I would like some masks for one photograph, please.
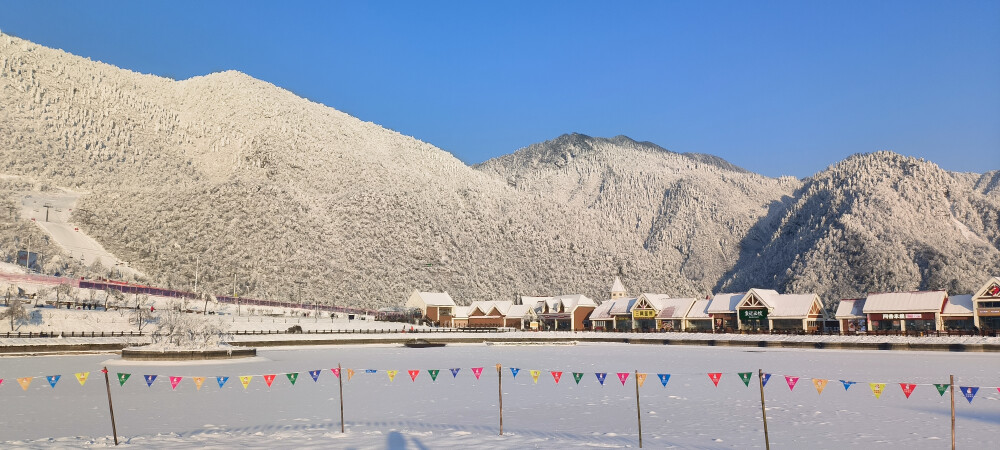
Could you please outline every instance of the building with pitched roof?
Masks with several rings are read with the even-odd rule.
[[[456,306],[455,302],[447,292],[420,292],[415,289],[403,306],[409,308],[416,308],[420,309],[423,320],[442,326],[452,326],[453,311]]]
[[[595,301],[582,294],[571,294],[548,297],[533,297],[525,296],[521,297],[521,303],[532,308],[541,328],[551,330],[557,330],[578,331],[587,329],[591,314],[599,306]]]
[[[941,329],[951,331],[973,331],[974,320],[973,294],[962,294],[960,295],[949,295],[946,299],[945,303],[940,315],[942,322]]]
[[[882,331],[925,331],[942,330],[941,313],[949,295],[944,291],[918,291],[911,292],[875,293],[867,295],[863,311],[867,316],[870,330]]]
[[[713,330],[722,331],[724,330],[729,331],[739,328],[739,324],[737,317],[736,307],[746,295],[745,291],[742,293],[721,293],[714,295],[708,305],[707,312],[713,320]]]
[[[827,319],[827,314],[817,294],[780,294],[774,290],[760,289],[755,288],[748,291],[734,308],[737,312],[740,330],[812,331],[816,331],[821,329]]]
[[[658,309],[656,317],[656,326],[659,331],[687,331],[685,318],[697,299],[693,298],[662,298],[653,304],[658,304]]]
[[[469,305],[469,327],[506,327],[506,316],[508,311],[513,305],[513,301],[475,301]]]
[[[865,299],[842,299],[839,303],[834,318],[840,322],[840,329],[842,334],[847,333],[862,333],[867,331],[867,316],[864,314],[863,309],[865,303]]]
[[[977,291],[973,297],[974,315],[974,325],[985,331],[992,333],[1000,330],[1000,278],[996,277],[992,277]]]
[[[627,294],[627,292],[618,276],[615,276],[610,290],[610,298],[613,299],[624,298]]]
[[[714,330],[713,325],[714,321],[708,310],[711,300],[709,299],[700,299],[695,301],[684,318],[684,323],[683,327],[685,331],[694,331],[705,332]]]

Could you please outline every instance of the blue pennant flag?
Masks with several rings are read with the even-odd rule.
[[[665,387],[667,384],[670,378],[670,374],[658,374],[659,379],[663,386]]]
[[[365,373],[368,374],[372,374],[377,373],[377,369],[365,369]]]
[[[229,378],[228,376],[222,377],[224,376],[218,376],[216,377],[220,388],[222,388]]]
[[[517,375],[520,370],[519,368],[510,368],[511,371],[514,379]]]
[[[457,373],[460,371],[460,368],[454,368],[450,369],[450,370],[453,375],[453,378],[455,378],[457,377]]]
[[[48,381],[52,388],[54,388],[56,384],[59,380],[61,376],[62,375],[56,375],[52,376],[46,376],[47,381]]]
[[[607,373],[595,373],[596,376],[601,385],[604,385],[605,380],[607,376]]]
[[[846,391],[853,385],[857,382],[851,381],[839,380],[843,385]]]
[[[308,372],[311,377],[313,378],[314,382],[318,381],[318,377],[321,371],[322,370],[313,370]]]
[[[767,383],[771,375],[771,374],[768,373],[764,373],[763,376],[762,380],[761,378],[762,384],[762,386],[766,386]]]
[[[975,396],[979,389],[979,387],[966,387],[962,386],[960,389],[962,393],[968,401],[971,404]]]
[[[157,377],[157,375],[144,375],[144,377],[148,387],[154,382]]]

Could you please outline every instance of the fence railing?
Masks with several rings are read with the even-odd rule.
[[[453,328],[407,329],[397,329],[351,329],[317,330],[242,330],[225,333],[231,335],[264,335],[287,334],[387,334],[426,333],[440,334],[449,333],[500,333],[514,330],[499,328]],[[111,331],[67,332],[63,331],[25,332],[14,331],[16,332],[5,332],[0,335],[7,338],[41,338],[64,337],[113,337],[136,336],[146,336],[152,334],[148,332],[128,331]]]

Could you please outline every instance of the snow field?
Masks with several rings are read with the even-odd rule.
[[[919,386],[907,400],[896,383],[947,383],[949,374],[956,374],[956,385],[1000,386],[1000,363],[994,355],[923,352],[823,351],[586,344],[574,346],[508,346],[452,345],[444,348],[410,349],[397,346],[330,347],[259,351],[260,357],[242,361],[195,363],[136,363],[100,355],[0,358],[0,394],[9,413],[0,432],[5,447],[112,446],[101,365],[109,365],[119,434],[135,447],[273,447],[456,448],[474,445],[507,448],[572,446],[633,447],[638,445],[633,378],[623,386],[614,373],[638,371],[651,374],[640,391],[644,445],[650,448],[760,448],[764,447],[756,369],[774,374],[765,389],[771,443],[776,448],[833,448],[856,447],[895,448],[942,448],[950,438],[949,396],[939,396],[933,386]],[[971,405],[956,392],[958,446],[965,448],[988,448],[1000,430],[1000,394],[982,388]],[[340,435],[338,380],[329,370],[339,363],[358,372],[343,384],[347,435]],[[496,363],[503,364],[504,436],[499,436]],[[55,389],[39,378],[24,392],[13,378],[58,374],[64,376]],[[882,399],[874,399],[867,382],[887,382]],[[823,394],[817,394],[808,377],[831,379]],[[782,375],[802,376],[794,391],[789,390]],[[86,386],[79,386],[72,373],[90,370]],[[743,385],[736,372],[755,372],[749,387]],[[123,387],[113,377],[117,371],[133,374]],[[723,372],[718,387],[713,386],[707,372]],[[605,386],[599,385],[593,372],[609,372]],[[209,377],[198,392],[190,376]],[[278,374],[269,389],[261,378],[262,374]],[[672,374],[665,389],[654,374]],[[141,376],[147,374],[160,375],[149,388]],[[838,378],[859,382],[845,392]],[[294,387],[282,373],[300,372]],[[559,384],[552,382],[551,370],[565,372]],[[240,375],[254,376],[245,390],[238,379]],[[168,376],[185,376],[173,391]],[[485,367],[481,379],[475,380],[471,367]],[[214,376],[231,376],[220,390]],[[307,372],[316,369],[324,370],[315,383]],[[437,381],[432,382],[427,369],[440,369]],[[586,373],[578,386],[570,372]],[[537,385],[527,371],[541,370]],[[400,370],[392,382],[384,370]],[[509,367],[523,369],[511,379]],[[406,372],[420,369],[414,382]],[[462,368],[456,378],[447,369]],[[365,368],[380,370],[375,374],[363,374]]]

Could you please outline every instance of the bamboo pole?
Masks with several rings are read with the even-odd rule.
[[[955,415],[955,406],[954,383],[954,376],[950,374],[950,385],[949,383],[951,406],[951,446],[952,450],[956,450],[956,438]]]
[[[343,382],[342,384],[343,376],[343,371],[339,362],[338,364],[338,378],[339,388],[340,396],[339,394],[340,406],[341,430],[342,433],[345,433],[344,414],[343,389]]]
[[[642,441],[641,413],[640,405],[639,392],[638,373],[636,369],[634,372],[635,376],[634,378],[636,394],[637,420],[638,424],[639,444],[639,448],[643,448]]]
[[[118,445],[117,433],[113,409],[112,398],[111,396],[109,379],[107,366],[103,367],[103,372],[105,376],[106,386],[108,398],[110,415],[115,445]]]
[[[498,386],[499,408],[499,419],[500,435],[503,435],[503,419],[502,396],[502,367],[500,363],[496,365],[498,376]]]
[[[760,393],[761,400],[762,416],[763,421],[764,431],[766,450],[769,450],[769,440],[767,423],[766,418],[766,414],[765,401],[763,387],[763,374],[762,369],[759,369],[758,377]]]

